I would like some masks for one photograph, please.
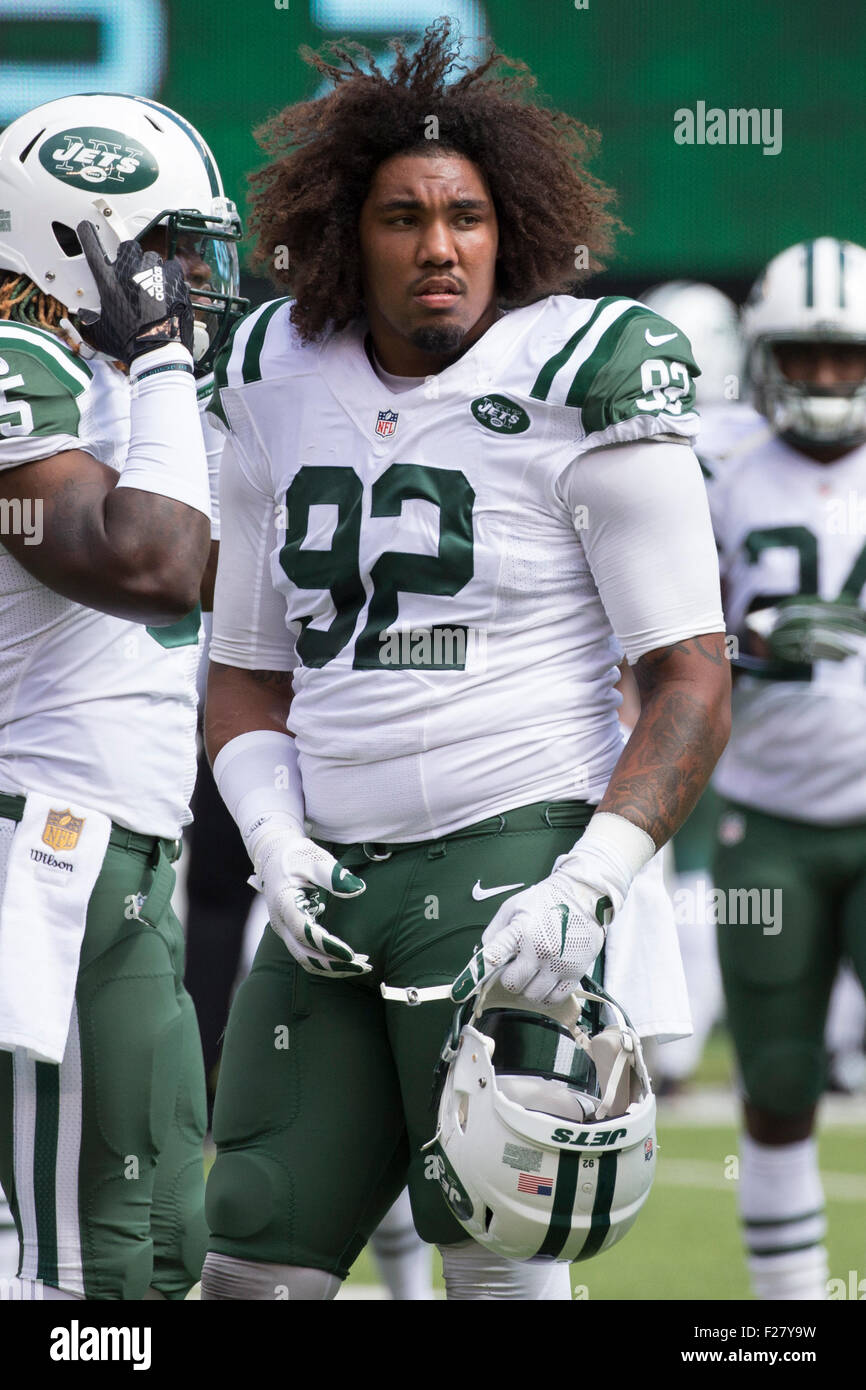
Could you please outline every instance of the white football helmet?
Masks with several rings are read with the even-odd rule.
[[[139,239],[156,226],[167,227],[167,258],[176,254],[179,239],[211,269],[208,285],[191,285],[196,316],[195,358],[202,370],[212,361],[246,302],[237,297],[239,278],[236,244],[243,232],[235,204],[226,198],[212,152],[192,125],[170,109],[144,98],[106,94],[85,94],[53,100],[18,118],[0,134],[0,270],[18,272],[66,306],[73,321],[82,310],[97,314],[101,311],[96,285],[74,229],[85,218],[94,225],[107,254],[113,261],[121,241]]]
[[[437,1178],[447,1203],[468,1234],[495,1254],[513,1259],[584,1260],[610,1247],[629,1230],[649,1192],[656,1163],[655,1103],[638,1036],[617,1004],[587,977],[566,1003],[537,1012],[515,1007],[515,998],[488,977],[457,1012],[439,1064],[444,1074],[436,1135],[428,1146],[428,1176]],[[599,1012],[605,1010],[612,1021],[602,1027]]]
[[[778,433],[803,446],[852,446],[866,440],[866,381],[824,386],[787,379],[773,354],[776,343],[842,342],[866,346],[866,249],[852,243],[824,237],[794,245],[771,260],[751,291],[742,318],[747,355],[747,368],[756,406]]]
[[[739,381],[742,370],[743,352],[737,307],[728,296],[711,284],[687,281],[670,281],[653,287],[641,296],[641,302],[682,329],[690,341],[701,373],[695,384],[698,407],[736,401],[739,397]]]

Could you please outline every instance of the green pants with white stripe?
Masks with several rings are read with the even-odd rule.
[[[24,1050],[0,1053],[0,1177],[18,1226],[21,1248],[20,1275],[92,1299],[141,1299],[150,1285],[169,1299],[183,1298],[200,1274],[206,1243],[203,1209],[202,1144],[206,1122],[203,1062],[194,1008],[182,985],[184,944],[181,927],[169,904],[175,877],[163,843],[154,852],[110,846],[90,900],[69,1037],[61,1066],[31,1061]],[[145,897],[134,916],[136,894]]]
[[[489,921],[511,892],[547,877],[556,858],[571,849],[594,809],[580,802],[530,805],[462,830],[445,839],[407,845],[325,845],[367,883],[366,892],[351,901],[328,897],[322,923],[371,960],[372,972],[360,978],[337,980],[312,976],[297,966],[276,934],[266,929],[250,975],[239,990],[230,1014],[216,1096],[213,1131],[219,1152],[207,1184],[207,1212],[212,1251],[242,1259],[319,1268],[343,1278],[408,1179],[415,1224],[422,1239],[445,1246],[468,1238],[442,1198],[435,1164],[421,1150],[436,1128],[435,1067],[456,1007],[447,1000],[411,1004],[381,998],[381,983],[401,989],[450,984],[469,959]]]

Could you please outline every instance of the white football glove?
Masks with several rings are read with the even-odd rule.
[[[626,819],[612,813],[596,812],[571,853],[558,857],[548,878],[504,901],[482,935],[481,961],[476,955],[454,982],[451,996],[459,1002],[473,992],[480,975],[499,969],[501,986],[532,1001],[557,1003],[565,999],[591,969],[604,945],[607,926],[624,901],[634,875],[650,860],[656,848],[650,836]]]
[[[508,962],[499,979],[505,989],[539,1002],[559,1002],[569,995],[584,975],[590,972],[605,942],[606,924],[611,914],[611,899],[562,872],[557,872],[562,856],[548,878],[506,900],[483,933],[482,939],[485,967],[488,972]]]
[[[267,904],[271,926],[296,961],[310,974],[343,977],[368,973],[371,969],[368,956],[354,953],[349,946],[317,923],[317,919],[325,910],[325,904],[320,901],[319,890],[324,890],[340,898],[353,898],[365,890],[365,882],[338,864],[328,852],[303,835],[296,826],[286,825],[266,832],[255,845],[254,864],[257,878],[250,880],[262,891]]]

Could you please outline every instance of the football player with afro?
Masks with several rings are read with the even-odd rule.
[[[729,689],[715,551],[701,472],[692,450],[694,365],[688,340],[671,323],[628,298],[578,299],[579,267],[607,252],[616,228],[610,194],[584,167],[595,137],[575,120],[532,103],[527,70],[493,52],[474,68],[461,67],[448,19],[436,22],[413,53],[397,41],[389,75],[353,45],[308,58],[334,91],[279,114],[261,134],[272,161],[252,179],[258,255],[288,292],[247,315],[216,367],[213,409],[227,433],[221,475],[222,542],[205,729],[217,783],[241,830],[271,919],[229,1021],[213,1122],[218,1151],[206,1197],[212,1237],[201,1285],[204,1299],[332,1299],[377,1222],[408,1179],[418,1233],[440,1247],[449,1299],[568,1299],[568,1264],[555,1262],[570,1222],[554,1198],[543,1262],[518,1262],[467,1238],[421,1149],[437,1127],[431,1080],[454,1006],[487,971],[527,1010],[555,1009],[599,960],[606,989],[639,1011],[648,992],[663,1013],[671,943],[647,920],[625,940],[618,917],[632,883],[693,807],[727,738]],[[617,723],[616,659],[625,649],[644,703],[627,748]]]

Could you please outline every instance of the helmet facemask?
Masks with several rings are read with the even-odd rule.
[[[516,999],[488,976],[476,986],[478,993],[459,1008],[442,1053],[443,1084],[436,1135],[427,1146],[426,1176],[436,1179],[451,1211],[469,1235],[497,1255],[512,1259],[582,1260],[610,1247],[629,1230],[649,1191],[655,1167],[655,1104],[637,1036],[619,1006],[588,978],[564,1003],[532,1010],[518,1008]],[[601,1010],[610,1021],[602,1027]]]
[[[162,212],[137,234],[136,240],[145,245],[155,231],[164,233],[156,250],[165,260],[178,258],[183,266],[194,312],[194,333],[193,354],[197,376],[203,376],[211,369],[233,326],[248,308],[248,301],[239,296],[239,266],[236,245],[241,235],[240,219],[232,202],[221,199],[222,207],[215,207],[212,215],[184,209]],[[86,333],[86,317],[80,322]]]
[[[758,339],[753,346],[749,361],[749,370],[753,385],[756,408],[767,418],[776,433],[798,447],[808,450],[818,448],[851,449],[866,441],[866,375],[859,381],[841,381],[825,386],[806,380],[793,380],[782,370],[775,348],[789,344],[848,343],[866,350],[866,338],[826,333],[808,335],[779,334]]]

